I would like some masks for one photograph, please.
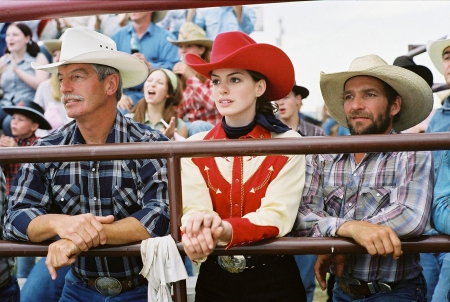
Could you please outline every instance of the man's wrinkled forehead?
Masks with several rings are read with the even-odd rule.
[[[344,84],[343,91],[347,90],[346,89],[346,86],[349,81],[353,79],[361,78],[365,78],[373,80],[372,82],[377,82],[381,85],[383,85],[385,82],[380,79],[379,78],[367,75],[359,75],[350,78],[346,80]]]
[[[88,73],[93,69],[91,65],[92,64],[84,63],[73,63],[71,64],[64,64],[58,67],[58,75],[63,74],[77,72],[79,71],[84,73]]]

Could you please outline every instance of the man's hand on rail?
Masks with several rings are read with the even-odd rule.
[[[57,277],[57,271],[59,268],[73,264],[75,262],[76,258],[82,251],[72,241],[65,239],[61,239],[49,245],[48,249],[48,253],[45,262],[52,280],[55,280]]]
[[[328,254],[330,255],[318,255],[314,268],[316,278],[322,290],[326,290],[326,274],[329,270],[331,264],[334,264],[335,272],[338,277],[342,276],[346,259],[345,255],[334,255]]]
[[[56,231],[60,238],[67,239],[74,243],[80,250],[85,251],[92,247],[97,247],[95,246],[106,244],[106,235],[103,224],[108,224],[114,222],[114,215],[104,216],[106,217],[96,216],[89,213],[88,214],[84,214],[72,216],[67,216],[63,219],[59,219],[56,223]]]
[[[401,246],[401,242],[397,235],[392,228],[363,221],[347,221],[338,228],[337,235],[344,237],[352,238],[360,245],[366,248],[367,252],[372,256],[377,255],[386,256],[392,254],[394,259],[398,259],[403,253]]]

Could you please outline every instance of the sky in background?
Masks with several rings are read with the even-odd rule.
[[[319,84],[321,70],[326,73],[346,71],[354,58],[369,54],[376,54],[383,58],[388,64],[392,64],[395,58],[408,52],[408,45],[426,44],[428,40],[434,40],[444,37],[450,33],[450,1],[313,1],[309,2],[294,2],[258,5],[251,5],[260,9],[262,17],[263,31],[252,32],[251,37],[260,43],[269,43],[281,47],[289,56],[294,64],[297,84],[308,88],[311,94],[303,103],[302,111],[319,118],[323,105]],[[435,83],[444,83],[444,78],[434,67],[427,54],[423,53],[414,58],[415,64],[428,66],[433,71]],[[280,18],[283,32],[280,40]]]

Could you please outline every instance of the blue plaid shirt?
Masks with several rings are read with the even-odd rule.
[[[33,218],[50,213],[59,213],[69,215],[76,215],[88,213],[98,216],[114,215],[116,221],[131,216],[140,221],[152,237],[163,236],[169,234],[169,213],[166,159],[140,159],[134,160],[60,162],[24,164],[14,180],[9,197],[9,206],[5,220],[4,235],[6,239],[28,241],[27,228]],[[101,276],[109,276],[117,278],[126,278],[138,276],[142,266],[141,257],[83,257],[79,256],[71,268],[82,277],[93,278]],[[106,143],[148,142],[168,140],[161,133],[145,125],[139,124],[117,112],[116,120],[108,137]],[[53,133],[37,141],[37,146],[86,144],[74,120]]]

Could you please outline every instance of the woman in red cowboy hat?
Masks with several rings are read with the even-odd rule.
[[[244,156],[208,158],[186,158],[182,159],[183,209],[182,225],[184,250],[192,261],[202,262],[196,286],[196,301],[306,301],[303,285],[294,259],[292,255],[209,256],[217,244],[228,249],[269,238],[284,236],[289,233],[295,220],[304,183],[304,170],[305,160],[303,155],[272,155],[268,156]],[[294,69],[288,56],[279,48],[266,44],[258,44],[243,32],[227,32],[218,35],[213,45],[210,64],[193,54],[186,54],[185,61],[192,68],[213,82],[213,98],[219,111],[224,116],[221,122],[208,132],[199,133],[189,138],[196,140],[227,139],[262,139],[299,137],[299,135],[275,118],[272,102],[290,93],[294,83]]]

